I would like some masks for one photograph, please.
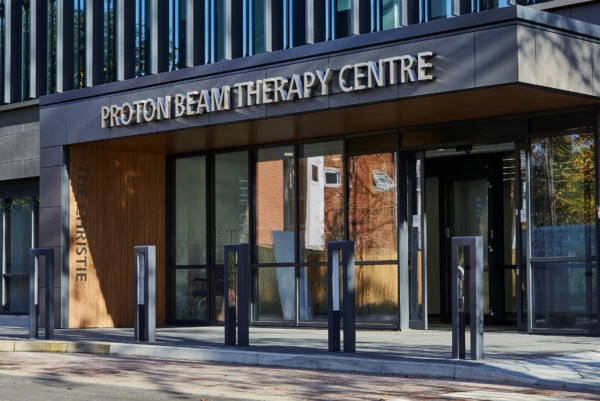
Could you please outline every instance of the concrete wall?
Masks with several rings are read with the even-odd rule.
[[[0,181],[15,180],[26,178],[39,177],[40,159],[40,137],[39,108],[36,102],[32,102],[23,106],[19,107],[8,106],[0,108]]]

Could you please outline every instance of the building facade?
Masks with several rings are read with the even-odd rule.
[[[600,219],[597,142],[600,113],[600,5],[584,0],[512,5],[501,1],[478,1],[338,0],[72,1],[1,1],[4,106],[0,106],[0,192],[2,219],[3,312],[18,313],[26,310],[27,249],[38,246],[55,249],[55,308],[58,327],[105,327],[133,325],[133,246],[157,245],[157,311],[159,324],[207,324],[223,322],[223,244],[250,244],[252,322],[257,325],[316,326],[325,324],[327,315],[326,265],[328,241],[351,240],[355,243],[357,322],[364,327],[423,329],[450,321],[450,239],[455,236],[483,236],[484,246],[484,309],[486,323],[510,326],[533,333],[598,333],[599,280],[596,230]],[[472,262],[462,255],[458,257],[468,270]]]

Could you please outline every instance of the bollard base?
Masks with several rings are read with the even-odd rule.
[[[340,311],[339,310],[335,311],[331,311],[330,315],[328,331],[328,348],[329,352],[340,352]]]
[[[230,346],[236,346],[236,307],[228,307],[227,312],[225,318],[225,345]]]
[[[464,311],[458,313],[458,317],[459,335],[458,334],[459,342],[459,354],[458,359],[466,359],[466,345],[465,347],[466,339],[466,323],[465,318],[466,320],[466,315]]]

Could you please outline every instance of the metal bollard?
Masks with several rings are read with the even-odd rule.
[[[30,273],[29,277],[30,285],[30,301],[29,324],[29,338],[38,338],[39,294],[39,257],[44,255],[45,265],[45,315],[44,319],[45,335],[45,339],[50,339],[54,338],[54,306],[53,302],[54,294],[53,282],[54,268],[54,253],[52,248],[35,248],[30,250]]]
[[[344,343],[344,352],[351,353],[356,352],[355,286],[354,241],[328,242],[328,348],[330,352],[340,352],[340,315],[339,286],[340,282],[339,273],[339,254],[342,253],[342,267],[343,321]]]
[[[156,342],[156,246],[134,246],[135,282],[134,280],[135,292],[134,327],[134,340],[144,342]]]
[[[224,280],[225,326],[225,345],[236,345],[236,319],[237,321],[237,344],[240,346],[249,346],[250,282],[250,267],[248,257],[248,244],[224,245]]]
[[[471,359],[476,360],[483,359],[483,335],[484,331],[483,324],[483,239],[479,236],[472,237],[453,237],[451,241],[452,253],[452,357],[456,359],[465,359],[465,314],[464,295],[465,291],[464,280],[464,269],[458,265],[458,247],[469,247],[469,255],[471,264],[469,289],[470,303]]]

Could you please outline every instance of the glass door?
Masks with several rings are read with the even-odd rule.
[[[427,329],[428,325],[427,314],[427,271],[425,254],[425,210],[424,203],[425,199],[424,166],[424,153],[403,155],[402,170],[406,171],[407,185],[406,192],[401,189],[399,192],[403,199],[406,194],[406,208],[401,204],[401,210],[406,210],[406,216],[401,216],[401,230],[400,275],[406,268],[408,285],[408,312],[409,328],[414,329]],[[402,238],[402,232],[407,237],[406,243]]]
[[[446,231],[448,255],[452,252],[450,242],[452,237],[475,236],[481,236],[483,240],[483,246],[484,308],[484,314],[489,315],[490,311],[489,282],[490,267],[489,260],[489,252],[494,250],[489,246],[489,239],[488,234],[491,229],[491,221],[488,192],[489,186],[488,180],[484,178],[463,180],[447,182],[447,224]],[[463,253],[463,249],[459,248],[458,256],[459,262],[465,269],[465,286],[469,289],[469,270],[475,261],[470,261],[468,252]],[[465,311],[469,313],[469,291],[465,292]],[[448,277],[450,279],[451,263],[451,258],[446,257]]]
[[[527,178],[527,159],[526,144],[517,144],[515,155],[516,168],[515,181],[515,198],[517,202],[514,215],[515,227],[515,245],[514,249],[516,269],[515,274],[516,309],[517,327],[517,331],[527,331],[527,237]]]

